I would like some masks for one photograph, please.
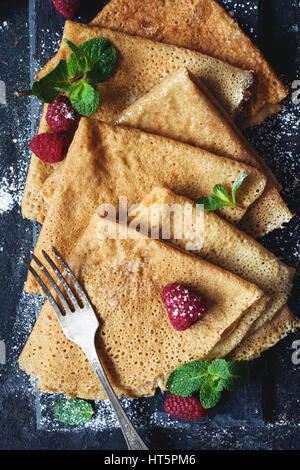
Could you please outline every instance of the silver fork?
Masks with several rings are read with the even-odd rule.
[[[63,312],[52,294],[39,275],[26,259],[22,258],[29,270],[35,278],[44,292],[51,304],[66,337],[80,346],[86,355],[102,386],[118,418],[118,420],[129,450],[149,450],[137,432],[121,406],[119,401],[112,388],[101,363],[98,358],[95,346],[95,334],[99,326],[98,320],[91,304],[71,269],[54,247],[51,248],[53,252],[68,275],[72,282],[75,295],[67,282],[65,277],[54,262],[44,250],[42,252],[45,259],[51,267],[64,288],[66,293],[66,299],[50,273],[37,257],[33,253],[32,257],[53,288],[63,308]]]

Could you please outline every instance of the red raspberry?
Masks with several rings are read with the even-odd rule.
[[[80,117],[78,113],[74,109],[71,105],[69,98],[61,94],[54,102],[48,105],[46,116],[46,120],[50,128],[55,132],[63,132],[70,131],[74,130],[78,123]]]
[[[188,328],[205,314],[207,309],[205,304],[201,298],[188,288],[178,283],[171,283],[164,287],[162,294],[162,299],[166,307],[171,324],[176,330],[181,331]]]
[[[172,394],[167,396],[164,404],[165,412],[171,416],[187,420],[197,420],[206,417],[206,410],[202,406],[200,402],[194,397],[183,397]]]
[[[55,7],[64,17],[69,18],[73,18],[75,15],[80,6],[80,0],[52,0],[53,3]]]
[[[57,134],[43,133],[37,135],[32,139],[30,144],[30,148],[35,155],[42,160],[49,163],[56,163],[63,160],[67,152],[70,141],[70,136],[67,134]]]

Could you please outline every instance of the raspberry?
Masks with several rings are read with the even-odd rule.
[[[166,307],[171,324],[176,330],[181,331],[186,329],[189,327],[205,314],[207,309],[205,304],[201,298],[188,288],[178,283],[171,283],[164,287],[162,294],[162,299]]]
[[[187,420],[197,420],[206,417],[206,410],[202,406],[200,402],[194,397],[183,397],[172,394],[167,396],[164,404],[165,412],[171,416]]]
[[[75,16],[76,13],[80,6],[80,0],[52,0],[53,3],[55,7],[63,16],[67,18],[71,18]]]
[[[68,97],[60,95],[54,102],[48,105],[46,116],[46,120],[50,128],[55,132],[62,132],[75,130],[75,128],[77,125],[80,117],[78,113],[72,107]]]
[[[67,152],[70,141],[70,136],[67,134],[57,134],[43,133],[37,135],[32,139],[30,144],[30,148],[35,155],[42,160],[49,163],[56,163],[63,160]]]

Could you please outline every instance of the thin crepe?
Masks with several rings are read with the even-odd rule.
[[[226,112],[219,104],[203,83],[198,80],[196,84],[187,69],[182,69],[171,74],[167,78],[130,106],[119,115],[115,122],[176,139],[199,147],[219,155],[242,161],[264,171],[268,179],[268,186],[263,195],[254,206],[250,207],[246,219],[242,222],[244,231],[257,238],[262,236],[275,228],[279,228],[291,219],[292,215],[277,190],[278,184],[270,170],[244,137]],[[57,167],[59,171],[49,174],[49,169],[45,168],[45,164],[33,156],[28,176],[23,203],[23,215],[30,218],[31,212],[39,222],[43,223],[51,196],[53,194],[61,166]],[[41,127],[44,133],[46,123],[43,115]],[[37,174],[39,181],[34,180]]]
[[[256,286],[241,279],[196,257],[186,254],[159,241],[148,238],[131,229],[128,238],[124,227],[102,218],[95,214],[69,259],[71,266],[87,293],[98,315],[100,325],[95,342],[100,356],[110,380],[117,394],[132,397],[153,395],[157,386],[164,387],[166,378],[175,367],[191,360],[200,360],[226,334],[228,329],[254,304],[263,296],[263,292]],[[67,395],[91,399],[105,398],[96,376],[81,349],[65,337],[48,301],[42,310],[19,360],[20,368],[30,374],[38,377],[38,387],[44,391],[62,392]],[[207,314],[185,331],[179,332],[172,327],[161,299],[163,286],[174,281],[190,286],[204,298],[207,305]],[[118,228],[116,240],[105,238],[105,233]]]
[[[288,334],[296,331],[300,326],[300,319],[294,316],[286,304],[270,321],[268,321],[252,334],[246,337],[237,348],[236,347],[228,357],[229,360],[245,360],[250,361],[260,356],[263,351],[276,345],[281,339],[285,338]]]
[[[221,6],[214,0],[154,0],[150,2],[135,0],[111,0],[98,14],[90,24],[106,27],[142,37],[153,39],[166,43],[173,44],[202,52],[211,56],[216,57],[238,67],[255,71],[255,82],[250,99],[246,106],[242,115],[243,127],[260,123],[264,118],[280,109],[279,102],[288,94],[286,89],[260,51],[244,33],[233,18],[229,16]]]
[[[248,281],[257,284],[270,299],[268,303],[261,303],[259,309],[255,308],[249,310],[232,334],[216,345],[209,355],[209,359],[224,357],[239,344],[245,335],[258,329],[263,324],[271,319],[286,303],[290,294],[295,270],[287,266],[256,241],[212,212],[197,213],[194,202],[184,197],[176,195],[168,189],[157,187],[152,190],[141,202],[140,206],[136,209],[132,222],[135,226],[150,229],[155,226],[162,237],[162,226],[171,228],[167,232],[168,242],[184,250],[192,249],[193,253],[220,267],[236,274]],[[176,230],[181,226],[185,229],[182,237],[175,234]],[[184,221],[184,214],[189,214],[190,219]],[[186,206],[190,206],[190,212],[183,212]],[[201,230],[203,217],[203,230]]]
[[[237,197],[240,208],[224,208],[219,211],[227,219],[237,222],[253,202],[264,191],[265,177],[255,168],[227,158],[216,156],[205,151],[164,137],[148,134],[136,129],[106,124],[99,121],[82,118],[68,153],[44,223],[34,253],[39,254],[42,248],[46,249],[54,245],[65,254],[69,254],[88,223],[90,218],[100,204],[111,204],[117,208],[119,197],[127,197],[128,209],[133,204],[138,203],[154,186],[165,185],[176,192],[193,199],[210,194],[215,184],[220,183],[230,190],[234,181],[241,172],[245,171],[248,175],[242,186],[238,191]],[[36,284],[30,275],[25,289],[31,292],[37,292]]]
[[[93,118],[111,122],[131,103],[145,94],[171,72],[186,66],[192,71],[196,78],[202,79],[223,104],[231,114],[236,115],[252,83],[252,72],[242,70],[210,57],[197,52],[140,38],[133,37],[125,34],[97,27],[91,27],[66,20],[63,38],[67,38],[76,44],[92,38],[102,36],[108,38],[116,46],[118,53],[118,64],[115,74],[106,82],[99,85],[101,103]],[[45,170],[45,164],[32,155],[22,206],[23,216],[43,222],[46,210],[43,206],[43,196],[40,191],[46,179],[52,171],[51,167]],[[68,58],[71,52],[66,43],[62,41],[59,51],[54,57],[35,77],[39,79],[51,70],[57,64],[59,60]],[[48,131],[44,110],[40,126],[40,132]]]
[[[116,70],[111,78],[104,83],[98,85],[101,98],[101,105],[92,117],[110,122],[131,103],[142,96],[166,77],[170,73],[183,67],[187,67],[197,78],[201,79],[234,118],[239,112],[246,95],[253,82],[253,72],[229,65],[222,61],[196,51],[165,44],[143,38],[136,37],[120,32],[94,26],[85,25],[71,21],[66,20],[62,40],[58,52],[36,75],[35,79],[40,79],[53,69],[60,60],[69,58],[72,52],[63,39],[67,38],[77,45],[93,38],[104,37],[111,41],[117,50],[118,58]]]
[[[43,193],[44,183],[51,184],[47,181],[58,177],[59,169],[63,164],[63,162],[54,164],[47,163],[41,160],[33,154],[32,154],[26,181],[22,203],[22,213],[23,217],[43,223],[47,212],[48,206]],[[42,114],[38,133],[53,133],[47,123],[45,118],[47,110],[47,105],[44,105]],[[53,181],[53,189],[54,187],[57,181]]]
[[[293,216],[278,192],[279,185],[269,168],[248,142],[225,111],[207,89],[199,80],[195,83],[192,76],[185,68],[171,74],[163,81],[121,113],[115,123],[138,128],[147,132],[152,132],[179,140],[227,157],[250,164],[265,172],[268,179],[267,186],[261,198],[248,210],[244,220],[240,224],[241,229],[255,238],[258,238],[277,228],[282,228]]]

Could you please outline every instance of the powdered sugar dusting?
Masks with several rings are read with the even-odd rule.
[[[14,168],[10,167],[8,171],[6,176],[3,177],[0,181],[0,215],[5,212],[9,211],[16,205],[20,205],[22,198],[22,193],[20,190],[20,182],[14,173]]]
[[[296,158],[297,154],[296,136],[299,132],[299,106],[294,106],[287,100],[285,109],[277,115],[270,118],[261,126],[247,132],[258,151],[270,164],[284,185],[284,194],[299,202],[299,162]],[[33,100],[10,107],[15,129],[10,134],[3,125],[1,132],[15,151],[12,155],[17,154],[16,160],[10,161],[8,154],[7,161],[9,162],[0,175],[0,217],[10,216],[11,211],[20,209],[30,152],[28,148],[30,137],[29,132],[30,106],[33,102],[31,117],[33,123],[37,123],[39,116],[36,110],[40,105]],[[187,440],[193,441],[193,437],[189,430],[198,429],[204,442],[215,447],[224,447],[233,434],[228,427],[218,425],[217,420],[209,420],[209,427],[203,422],[187,427],[186,423],[167,417],[163,410],[162,394],[158,393],[155,398],[133,400],[121,399],[122,404],[130,418],[137,427],[146,425],[148,427],[183,430],[182,438],[178,437],[178,441],[182,440],[183,449],[187,447]],[[4,391],[20,400],[29,396],[35,398],[35,380],[31,379],[16,367],[17,358],[31,331],[35,317],[41,306],[41,299],[26,294],[22,294],[17,311],[11,339],[13,346],[9,353],[9,359],[14,365],[13,373],[3,386]],[[37,392],[37,429],[51,431],[82,431],[83,427],[76,428],[63,425],[53,419],[52,411],[53,405],[62,396],[44,394]],[[38,43],[37,57],[33,57],[31,62],[35,64],[35,71],[39,70],[57,49],[61,38],[61,33],[47,29],[39,31],[39,37],[45,38]],[[95,416],[83,428],[94,431],[115,429],[119,426],[115,415],[107,401],[95,402]],[[300,226],[295,223],[285,231],[280,231],[272,240],[278,248],[278,253],[282,258],[291,257],[291,265],[300,259],[300,247],[298,242],[290,246],[289,230],[293,230],[293,234],[300,233]],[[243,11],[242,17],[253,15],[257,7],[252,1],[238,2],[231,0],[224,0],[223,2],[232,15],[237,16],[236,11]],[[244,435],[251,446],[251,430],[244,425],[238,426],[236,420],[234,425],[240,429],[240,442]],[[287,423],[283,419],[266,426],[269,431],[280,425],[286,433],[290,432],[286,427]],[[0,25],[0,32],[7,33],[10,23],[5,20]],[[255,37],[257,33],[251,24],[245,29]],[[24,115],[28,116],[28,126],[24,126]],[[266,427],[257,429],[256,433],[265,432]],[[299,27],[291,26],[291,31],[296,32]],[[237,442],[236,447],[242,447],[241,443]],[[295,7],[300,2],[295,0]],[[23,24],[24,30],[29,25]],[[289,137],[288,142],[282,137]],[[22,275],[25,280],[25,270]],[[24,47],[23,54],[27,53]],[[23,120],[18,116],[22,114]],[[180,442],[177,448],[181,447]]]
[[[292,90],[291,83],[287,83],[289,94],[286,100],[283,110],[268,119],[261,125],[247,131],[247,135],[253,144],[266,161],[271,167],[276,175],[278,175],[279,180],[283,187],[283,193],[296,200],[299,200],[300,194],[300,167],[299,152],[299,138],[297,138],[300,127],[300,106],[293,103],[291,97]]]
[[[2,186],[0,189],[0,214],[9,210],[13,207],[14,203],[12,195]]]

